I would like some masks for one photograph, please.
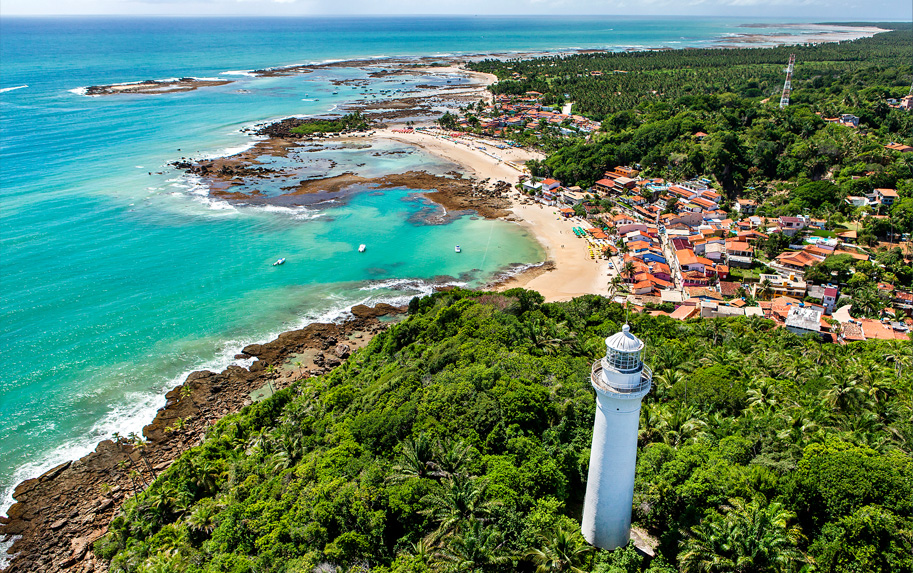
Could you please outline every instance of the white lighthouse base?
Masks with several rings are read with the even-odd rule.
[[[597,404],[584,509],[581,528],[584,538],[593,545],[603,549],[610,550],[627,545],[631,537],[630,532],[639,420],[641,401],[639,395],[636,399],[612,397],[597,389]]]

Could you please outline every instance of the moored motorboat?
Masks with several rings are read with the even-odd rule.
[[[457,253],[461,253],[461,247],[458,245],[456,245],[455,248],[455,252]]]
[[[365,252],[366,248],[366,245],[364,244],[360,244],[358,250],[360,252]]]
[[[272,264],[274,266],[278,266],[284,264],[286,260],[284,257],[279,259]]]

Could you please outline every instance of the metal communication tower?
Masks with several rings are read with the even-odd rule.
[[[786,69],[786,78],[783,89],[779,106],[782,109],[789,105],[789,102],[791,90],[791,78],[795,62],[795,54],[791,54],[789,58],[788,65]]]

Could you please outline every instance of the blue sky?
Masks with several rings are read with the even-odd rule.
[[[0,15],[44,14],[203,15],[277,15],[410,14],[456,14],[469,15],[526,14],[673,15],[812,19],[816,21],[909,21],[913,15],[913,2],[909,0],[493,0],[346,0],[342,2],[335,0],[3,0]]]

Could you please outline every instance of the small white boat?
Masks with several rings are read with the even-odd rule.
[[[271,265],[275,266],[278,266],[284,264],[286,260],[284,257],[279,259]]]
[[[457,253],[461,253],[461,247],[458,245],[456,245],[455,248],[455,252]]]
[[[365,252],[366,248],[366,245],[364,244],[360,244],[358,250],[358,252]]]

